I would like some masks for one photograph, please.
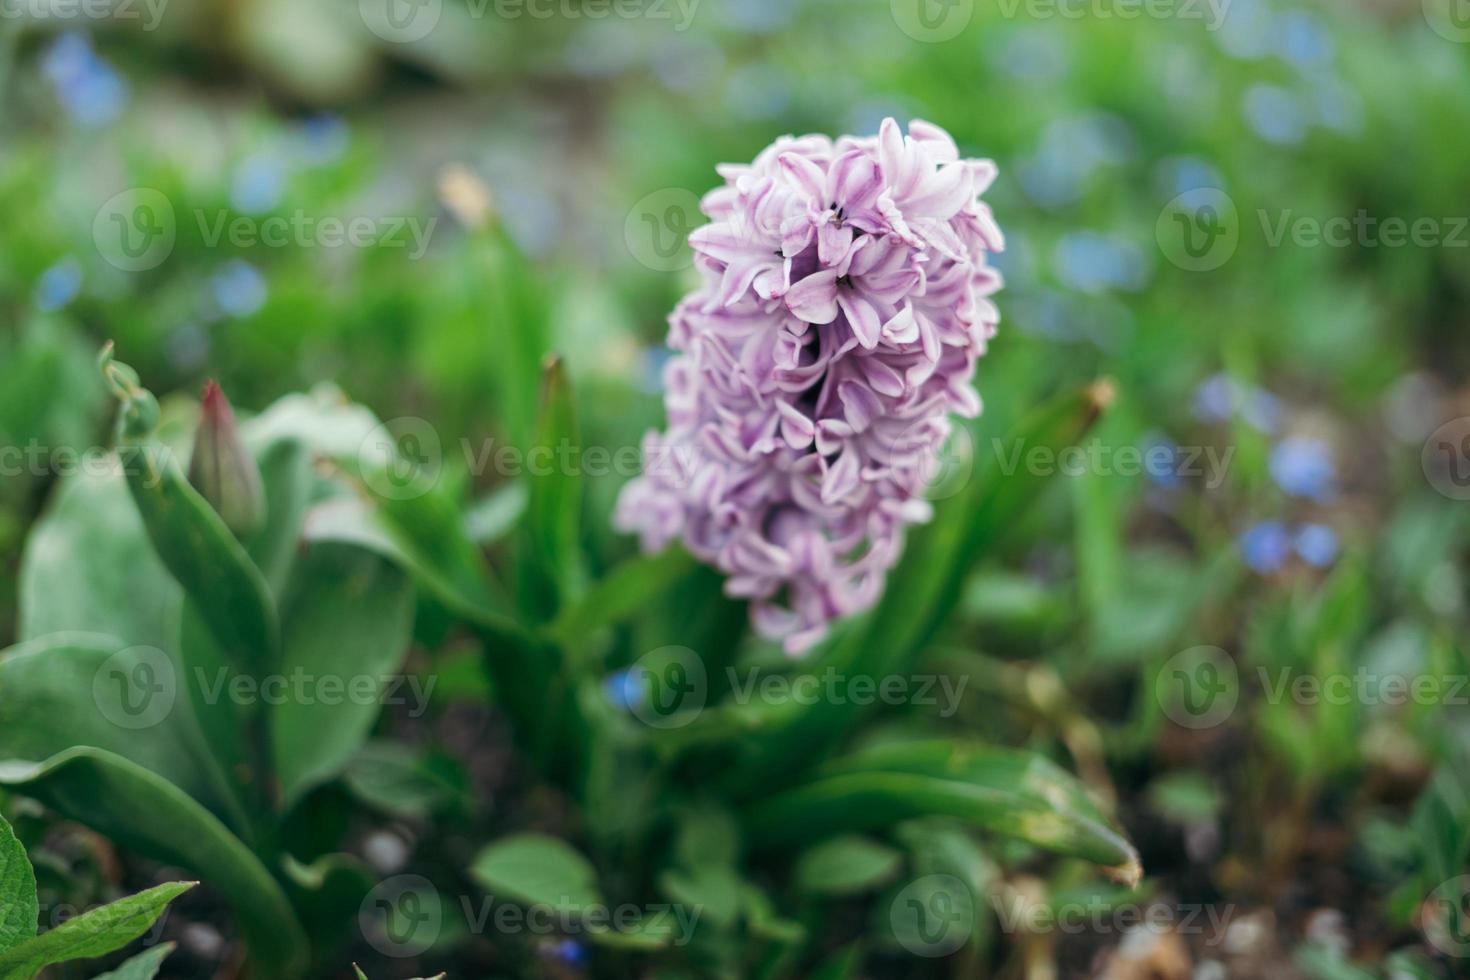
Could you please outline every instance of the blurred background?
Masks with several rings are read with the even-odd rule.
[[[968,452],[1009,456],[996,434],[1044,396],[1109,376],[1117,401],[1081,457],[1053,462],[1062,485],[1005,552],[988,557],[967,590],[963,628],[994,663],[992,705],[965,723],[1010,744],[1063,736],[1141,847],[1151,896],[1230,912],[1221,927],[1124,943],[1118,931],[1011,935],[1020,963],[1051,962],[1057,975],[1162,976],[1452,976],[1470,949],[1463,936],[1428,941],[1418,926],[1423,897],[1469,870],[1466,550],[1470,503],[1470,5],[1463,0],[883,0],[0,0],[0,447],[0,640],[13,636],[15,567],[25,534],[65,468],[109,436],[94,352],[108,338],[154,390],[193,392],[214,377],[246,413],[287,392],[329,381],[386,418],[432,418],[446,469],[477,499],[505,481],[456,447],[524,443],[541,351],[561,350],[576,380],[589,444],[631,446],[659,419],[664,316],[693,280],[685,238],[721,161],[746,161],[781,133],[873,134],[884,116],[928,119],[952,131],[965,155],[993,157],[1002,175],[987,196],[1007,237],[1002,327],[977,378],[987,407]],[[590,478],[595,552],[605,564],[633,549],[605,521],[625,473]],[[1212,694],[1208,710],[1164,691],[1177,678]],[[1399,694],[1395,678],[1437,682]]]

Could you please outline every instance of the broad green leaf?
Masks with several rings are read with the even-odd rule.
[[[171,651],[177,642],[178,618],[183,593],[156,555],[128,493],[116,455],[110,455],[95,469],[82,470],[64,482],[48,513],[36,525],[27,542],[20,570],[20,639],[28,640],[62,632],[89,632],[115,636],[128,645],[143,645]]]
[[[399,741],[382,739],[367,742],[350,762],[344,772],[344,780],[349,789],[364,803],[386,814],[407,819],[422,819],[464,797],[465,787],[437,770],[421,752]]]
[[[267,503],[267,515],[265,527],[247,543],[248,551],[278,600],[284,591],[310,503],[315,479],[308,448],[297,439],[283,439],[269,445],[257,459]]]
[[[0,954],[34,937],[36,933],[39,911],[34,871],[23,847],[7,821],[0,815]]]
[[[114,970],[98,976],[93,980],[154,980],[163,962],[175,950],[175,943],[163,943],[131,958]]]
[[[89,827],[136,854],[183,868],[206,881],[231,903],[250,951],[255,970],[262,975],[291,980],[302,975],[306,955],[305,938],[281,887],[250,850],[217,819],[177,787],[157,775],[113,753],[91,748],[73,748],[38,764],[0,762],[0,785],[41,801],[68,818]]]
[[[837,837],[818,844],[802,854],[795,865],[795,883],[802,891],[813,894],[843,895],[872,891],[892,880],[902,868],[903,855],[892,847],[864,836],[855,834]]]
[[[277,664],[279,629],[274,603],[265,579],[220,517],[187,481],[173,460],[160,457],[144,445],[120,449],[133,499],[158,556],[190,597],[231,661],[243,673],[254,676],[265,674]]]
[[[733,868],[714,864],[707,864],[680,870],[670,870],[659,878],[660,888],[670,900],[685,909],[700,909],[704,917],[718,926],[731,926],[738,920],[741,909],[743,881]]]
[[[565,645],[576,646],[593,632],[631,617],[650,604],[660,599],[668,589],[688,575],[695,563],[681,548],[671,548],[659,554],[632,558],[613,568],[593,585],[585,595],[560,614],[549,630],[551,635]]]
[[[831,670],[848,677],[885,677],[905,672],[958,605],[968,573],[1016,525],[1041,496],[1047,477],[996,454],[962,491],[937,505],[935,519],[912,532],[902,562],[889,578],[884,595],[871,615],[839,632],[826,651],[813,657],[807,670],[815,676]],[[756,751],[731,780],[732,788],[743,793],[761,790],[772,772],[789,771],[791,758],[824,759],[851,730],[865,708],[854,699],[821,699],[807,707],[787,703],[771,708],[769,722],[774,734],[760,740]],[[1114,398],[1111,383],[1101,381],[1076,394],[1056,400],[1021,425],[1007,443],[1028,449],[1043,447],[1057,454],[1083,437]]]
[[[243,817],[228,782],[211,755],[181,689],[190,682],[171,656],[149,647],[129,647],[111,637],[85,633],[61,633],[22,644],[0,655],[0,762],[41,762],[78,745],[111,751],[172,783],[237,826],[243,826]]]
[[[527,508],[529,493],[524,481],[517,480],[507,483],[485,497],[476,501],[467,511],[464,518],[466,532],[475,544],[485,546],[496,543],[510,533],[521,520]]]
[[[776,795],[752,807],[747,827],[764,846],[793,846],[836,833],[878,829],[908,818],[929,815],[952,816],[989,831],[1016,837],[1057,853],[1084,858],[1102,866],[1122,882],[1135,883],[1141,875],[1137,853],[1124,836],[1104,817],[1075,778],[1044,758],[1028,752],[939,740],[882,745],[857,752],[820,768],[808,784]]]
[[[482,850],[471,867],[471,876],[493,895],[506,897],[525,904],[543,906],[575,912],[600,905],[602,901],[595,870],[588,860],[562,840],[541,834],[527,833],[504,838]]]
[[[287,806],[312,786],[335,776],[363,744],[377,719],[385,696],[410,697],[418,690],[402,683],[401,668],[409,647],[414,611],[413,588],[404,574],[374,553],[344,546],[317,545],[298,559],[284,603],[282,676],[305,681],[270,709],[276,772]]]
[[[540,410],[535,437],[527,456],[530,473],[528,510],[525,525],[526,552],[523,557],[523,579],[519,584],[523,607],[541,619],[550,619],[581,591],[583,572],[579,537],[583,486],[581,478],[563,459],[568,448],[581,449],[579,431],[566,365],[559,357],[550,356],[543,365]]]
[[[147,931],[174,898],[194,887],[194,883],[174,883],[159,886],[80,915],[0,955],[0,980],[29,980],[47,966],[82,959],[90,959],[109,954],[123,947]]]

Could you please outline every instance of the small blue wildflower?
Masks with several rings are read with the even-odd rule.
[[[1261,574],[1268,574],[1280,570],[1289,558],[1292,550],[1292,538],[1286,527],[1280,521],[1265,521],[1254,526],[1240,536],[1238,543],[1243,559],[1250,568]]]
[[[1335,467],[1328,449],[1321,441],[1305,438],[1289,438],[1280,442],[1271,452],[1269,466],[1272,477],[1282,490],[1292,496],[1324,501],[1335,494]]]
[[[244,317],[254,314],[263,306],[268,296],[267,282],[261,272],[249,263],[237,259],[229,262],[210,279],[213,298],[221,312],[236,317]]]
[[[251,155],[241,162],[235,173],[231,193],[231,204],[235,210],[244,214],[259,214],[272,210],[280,201],[284,192],[286,180],[286,166],[280,156],[274,153],[263,152]]]
[[[1332,564],[1339,552],[1339,542],[1335,531],[1327,525],[1311,523],[1301,526],[1297,531],[1295,541],[1295,549],[1298,555],[1309,564],[1318,568],[1324,568]]]
[[[1254,131],[1263,139],[1276,144],[1293,144],[1301,141],[1305,133],[1305,115],[1300,99],[1287,90],[1278,86],[1266,84],[1257,84],[1250,87],[1245,94],[1243,107],[1246,118]]]
[[[1278,15],[1276,26],[1277,33],[1276,42],[1278,54],[1285,60],[1298,67],[1307,67],[1324,64],[1332,60],[1334,53],[1332,40],[1317,16],[1309,11],[1295,10]]]
[[[95,126],[111,121],[120,113],[127,100],[127,88],[123,79],[105,62],[96,55],[87,36],[78,32],[67,32],[58,37],[42,57],[42,71],[50,82],[58,100],[69,117],[82,125]]]
[[[81,265],[75,258],[67,257],[46,270],[38,282],[35,297],[37,307],[44,312],[53,312],[70,304],[80,292],[83,276]]]
[[[1118,237],[1086,231],[1068,233],[1057,245],[1054,260],[1059,277],[1079,291],[1094,294],[1114,289],[1136,291],[1147,282],[1147,264],[1141,251],[1133,244]]]
[[[587,949],[584,943],[573,939],[565,939],[555,944],[553,948],[553,956],[565,965],[573,967],[580,967],[585,965],[587,961]]]
[[[1204,422],[1214,424],[1224,423],[1232,417],[1236,402],[1235,385],[1229,377],[1222,373],[1217,373],[1204,381],[1195,389],[1193,401],[1193,410],[1195,417]]]
[[[644,701],[645,693],[638,677],[629,670],[621,670],[607,676],[603,683],[604,696],[614,706],[624,710],[630,710]]]
[[[1146,440],[1143,449],[1143,468],[1150,481],[1155,485],[1163,489],[1170,490],[1176,488],[1180,481],[1179,473],[1178,446],[1165,436],[1155,434]]]
[[[350,131],[346,122],[337,116],[323,113],[311,116],[297,127],[295,143],[298,157],[309,166],[320,166],[336,161],[346,152],[350,141]]]

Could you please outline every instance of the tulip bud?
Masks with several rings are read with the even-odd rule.
[[[238,538],[246,538],[258,532],[264,524],[266,510],[260,475],[255,462],[240,441],[234,414],[229,402],[215,381],[206,383],[203,395],[202,412],[188,472],[189,481],[211,505]]]

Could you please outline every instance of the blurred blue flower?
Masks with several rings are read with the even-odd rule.
[[[585,966],[587,959],[587,950],[585,944],[577,940],[571,939],[567,939],[556,942],[552,948],[552,955],[566,966],[575,967]]]
[[[231,194],[231,204],[235,210],[244,214],[259,214],[272,210],[280,201],[284,192],[287,174],[285,161],[275,152],[254,153],[242,161],[235,172]]]
[[[1305,10],[1294,10],[1280,14],[1276,19],[1275,29],[1277,53],[1285,60],[1299,67],[1306,67],[1324,64],[1331,61],[1334,55],[1334,48],[1331,38],[1319,17],[1313,13]]]
[[[1166,436],[1154,433],[1146,437],[1143,446],[1143,468],[1149,480],[1155,485],[1166,490],[1176,489],[1180,482],[1179,471],[1178,446]]]
[[[1155,178],[1161,192],[1170,199],[1189,192],[1207,188],[1216,189],[1224,187],[1224,178],[1212,164],[1197,157],[1183,156],[1168,158],[1159,162],[1155,170]]]
[[[1327,525],[1312,523],[1301,526],[1296,533],[1295,550],[1300,557],[1309,564],[1318,568],[1324,568],[1332,564],[1339,552],[1339,543],[1335,531]]]
[[[1243,560],[1253,570],[1262,574],[1267,574],[1280,570],[1289,558],[1292,550],[1292,538],[1286,527],[1280,521],[1264,521],[1252,527],[1239,537],[1238,544]]]
[[[1302,141],[1306,127],[1306,115],[1299,98],[1282,87],[1262,83],[1251,86],[1244,95],[1243,108],[1247,120],[1255,132],[1263,139],[1276,144],[1292,144]]]
[[[1254,428],[1264,433],[1273,434],[1279,430],[1281,412],[1279,399],[1274,395],[1258,387],[1253,387],[1245,391],[1240,406],[1241,417]]]
[[[297,156],[309,166],[321,166],[336,161],[345,153],[350,141],[350,131],[346,122],[338,116],[322,113],[307,118],[298,125],[295,140]]]
[[[1328,447],[1318,440],[1303,438],[1288,438],[1277,444],[1270,454],[1269,467],[1272,477],[1282,490],[1292,496],[1324,501],[1331,498],[1335,492],[1335,469]]]
[[[38,281],[35,296],[36,307],[45,312],[56,311],[70,304],[79,294],[83,279],[83,272],[80,264],[75,258],[67,257],[46,270]]]
[[[1058,276],[1074,288],[1087,293],[1098,293],[1113,289],[1135,291],[1143,287],[1148,279],[1148,266],[1143,253],[1137,246],[1119,237],[1088,231],[1068,233],[1058,244],[1054,256],[1054,263]]]
[[[610,704],[624,710],[630,710],[635,706],[642,704],[645,694],[639,679],[629,670],[621,670],[607,676],[603,684],[604,695]]]
[[[236,317],[248,317],[262,308],[268,296],[268,286],[262,273],[248,262],[236,259],[229,262],[211,278],[210,284],[214,302],[221,312]]]
[[[785,0],[742,0],[738,3],[720,4],[717,8],[719,17],[724,24],[737,30],[749,33],[772,33],[791,21],[797,5]]]
[[[1256,60],[1267,56],[1271,50],[1275,25],[1271,10],[1264,0],[1234,0],[1229,7],[1221,27],[1215,34],[1218,44],[1228,54],[1239,59]]]
[[[1014,31],[1000,46],[995,61],[1000,71],[1013,79],[1031,81],[1054,81],[1065,77],[1070,68],[1070,52],[1063,36],[1039,25],[1026,25]]]
[[[1072,203],[1081,196],[1085,180],[1102,168],[1127,162],[1134,154],[1135,140],[1131,128],[1119,117],[1103,113],[1091,113],[1066,117],[1053,121],[1044,132],[1036,152],[1020,161],[1017,176],[1023,190],[1038,204],[1054,207]]]
[[[1194,393],[1193,410],[1196,418],[1209,424],[1220,424],[1228,421],[1233,415],[1236,402],[1235,392],[1236,388],[1235,384],[1226,374],[1218,373],[1208,378],[1197,387]]]
[[[95,126],[111,121],[120,113],[127,100],[127,88],[123,79],[105,62],[96,55],[87,35],[77,32],[68,32],[59,36],[42,57],[42,71],[50,82],[57,97],[68,116],[82,125]]]
[[[1217,373],[1200,384],[1194,392],[1193,411],[1196,418],[1208,424],[1223,424],[1237,414],[1248,424],[1260,431],[1273,435],[1280,427],[1280,404],[1276,396],[1258,387],[1242,385],[1222,373]]]

